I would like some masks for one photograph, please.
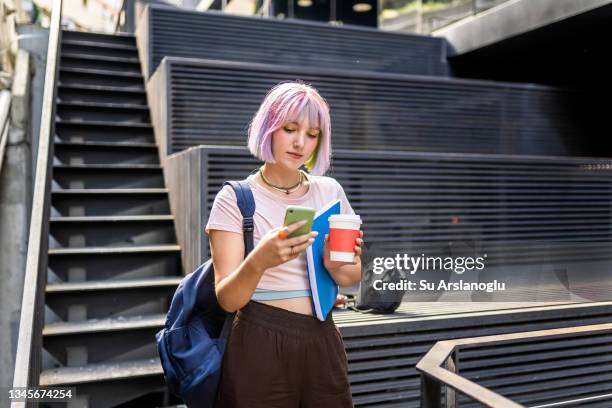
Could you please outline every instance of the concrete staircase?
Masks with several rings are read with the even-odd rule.
[[[154,335],[163,325],[170,298],[181,278],[180,248],[177,244],[168,199],[149,116],[149,111],[134,37],[127,35],[107,35],[65,31],[62,37],[59,79],[56,103],[56,119],[48,260],[45,323],[43,331],[43,370],[40,377],[40,386],[76,387],[76,398],[68,405],[82,407],[157,406],[170,404],[157,355]]]

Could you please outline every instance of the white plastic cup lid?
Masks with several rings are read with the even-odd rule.
[[[330,216],[328,220],[330,223],[333,222],[352,222],[360,224],[362,224],[362,221],[359,215],[355,214],[335,214]]]

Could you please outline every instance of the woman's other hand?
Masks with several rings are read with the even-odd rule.
[[[325,236],[324,257],[324,264],[325,268],[329,271],[334,270],[344,265],[353,265],[357,264],[361,262],[362,248],[364,244],[363,235],[363,231],[359,231],[361,235],[356,240],[354,248],[355,256],[353,262],[347,262],[333,261],[330,259],[329,240],[329,236],[327,235]]]
[[[347,301],[348,301],[348,297],[344,295],[339,293],[340,294],[337,294],[336,300],[334,304],[334,307],[340,307],[346,305]]]
[[[262,237],[253,251],[253,255],[261,268],[266,269],[274,267],[296,258],[302,253],[314,242],[314,238],[319,234],[315,231],[292,238],[285,238],[290,234],[307,223],[307,221],[303,220],[285,227],[280,227],[272,229]]]

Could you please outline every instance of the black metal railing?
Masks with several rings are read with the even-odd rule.
[[[582,108],[588,104],[589,94],[577,89],[466,79],[457,79],[348,70],[326,69],[318,67],[166,57],[147,85],[150,98],[160,107],[165,104],[166,119],[159,121],[162,115],[154,116],[154,125],[167,125],[169,154],[200,144],[244,145],[245,128],[269,88],[280,82],[298,78],[316,87],[330,104],[334,135],[332,139],[334,149],[409,151],[560,156],[606,156],[608,152],[601,142],[588,144],[584,135],[585,122],[598,123],[598,117]]]
[[[116,18],[114,33],[133,33],[135,29],[135,0],[123,0],[120,8],[117,14],[117,20]]]
[[[138,40],[142,55],[143,70],[149,78],[165,57],[203,58],[207,59],[268,64],[272,61],[285,65],[323,69],[356,70],[438,76],[448,77],[447,54],[447,44],[444,39],[410,34],[385,32],[371,28],[351,26],[338,27],[323,23],[300,20],[284,20],[239,16],[215,12],[204,13],[148,3],[142,16],[138,18]]]
[[[5,89],[4,91],[0,91],[0,174],[1,174],[3,165],[3,161],[8,138],[9,118],[10,107],[11,99],[11,93]]]
[[[560,340],[577,343],[569,338],[578,338],[578,342],[582,341],[584,347],[589,346],[588,337],[603,337],[612,333],[612,323],[601,324],[580,326],[478,337],[440,341],[436,343],[418,363],[416,367],[421,374],[421,408],[428,408],[453,408],[458,406],[458,396],[462,395],[487,407],[502,408],[519,408],[524,406],[502,395],[459,374],[460,366],[459,355],[467,350],[476,350],[480,348],[490,348],[496,346],[538,343]],[[603,397],[608,397],[609,394],[602,393],[598,396],[582,397],[547,403],[546,407],[564,406],[571,402],[590,401]],[[563,370],[561,361],[558,370]]]

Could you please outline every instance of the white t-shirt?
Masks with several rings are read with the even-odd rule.
[[[256,206],[254,217],[254,245],[256,246],[263,235],[269,231],[283,224],[286,207],[290,205],[297,205],[311,207],[317,211],[326,206],[329,202],[337,199],[341,200],[341,214],[355,214],[341,185],[332,177],[308,175],[310,183],[308,192],[303,196],[298,198],[290,198],[282,197],[271,192],[256,182],[254,173],[247,178],[253,194]],[[295,259],[266,270],[256,288],[276,291],[310,289],[308,277],[306,256],[305,252]],[[242,216],[237,205],[235,193],[230,186],[224,186],[215,198],[205,230],[207,234],[214,229],[234,232],[242,235]]]

